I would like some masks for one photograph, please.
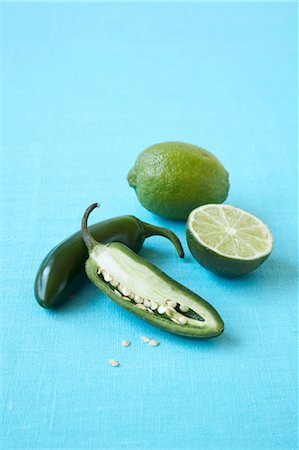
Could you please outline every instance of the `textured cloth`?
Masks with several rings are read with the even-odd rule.
[[[297,274],[296,121],[297,63],[296,34],[296,4],[180,3],[115,4],[85,3],[5,3],[3,7],[3,120],[4,156],[2,181],[4,185],[2,247],[2,386],[2,449],[89,450],[290,450],[296,448],[297,424]],[[171,244],[159,236],[146,241],[142,255],[213,304],[225,320],[225,333],[219,338],[203,341],[175,336],[155,328],[120,308],[90,284],[85,284],[66,305],[55,311],[44,311],[34,300],[33,283],[39,263],[51,248],[79,227],[83,210],[96,200],[103,206],[92,214],[91,223],[129,212],[145,221],[171,228],[180,236],[186,252],[185,260],[179,260]],[[164,220],[143,209],[125,178],[140,151],[151,144],[168,140],[179,140],[199,145],[216,154],[230,173],[231,188],[227,202],[250,211],[269,224],[275,239],[274,253],[258,271],[238,279],[220,278],[203,269],[191,256],[185,241],[185,223]],[[140,340],[142,334],[161,341],[160,347],[151,347]],[[120,367],[114,368],[106,363],[111,357],[120,360]],[[121,346],[122,338],[133,342],[127,349]]]

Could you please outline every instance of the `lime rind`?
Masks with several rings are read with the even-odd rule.
[[[230,205],[208,204],[200,207],[192,211],[188,219],[188,227],[195,238],[203,246],[225,257],[240,260],[252,260],[261,258],[270,254],[273,246],[273,238],[268,226],[255,216],[239,208]]]

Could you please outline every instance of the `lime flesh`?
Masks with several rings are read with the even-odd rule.
[[[191,253],[200,264],[209,270],[218,274],[230,277],[242,275],[256,269],[265,261],[272,251],[273,245],[273,237],[268,227],[259,219],[253,215],[239,208],[229,205],[209,204],[197,208],[191,212],[188,218],[187,229],[187,240]]]

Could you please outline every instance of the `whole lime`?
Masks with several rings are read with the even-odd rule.
[[[128,174],[129,185],[135,189],[138,199],[145,208],[159,215],[169,219],[184,220],[194,208],[209,203],[221,203],[227,198],[229,187],[229,175],[225,168],[213,154],[202,148],[191,144],[180,142],[165,142],[150,146],[139,154],[134,166]]]

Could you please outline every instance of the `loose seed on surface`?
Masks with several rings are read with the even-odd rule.
[[[167,305],[173,308],[176,308],[177,304],[175,301],[173,301],[169,300],[168,302],[167,300]]]
[[[164,306],[162,305],[161,304],[158,308],[158,313],[160,314],[164,314],[166,310]]]
[[[120,364],[117,360],[113,359],[111,359],[108,361],[108,365],[109,364],[114,367],[118,367]]]
[[[161,343],[159,341],[153,340],[152,339],[149,341],[149,345],[154,347],[159,345]]]
[[[146,336],[141,336],[141,340],[144,342],[146,342],[146,343],[150,341],[150,339]]]
[[[181,312],[188,312],[189,311],[189,307],[184,305],[180,305],[179,308]]]
[[[123,347],[127,347],[130,346],[131,342],[129,340],[123,339],[125,340],[122,340],[121,344]]]

